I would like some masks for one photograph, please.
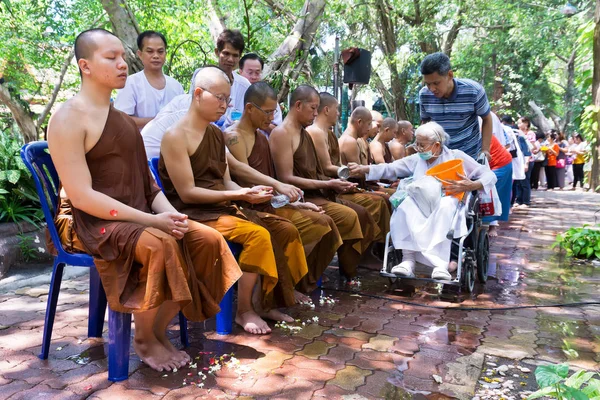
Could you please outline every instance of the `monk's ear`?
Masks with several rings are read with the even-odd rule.
[[[195,99],[200,97],[203,92],[203,89],[200,87],[196,87],[193,92],[193,98]]]
[[[303,103],[301,101],[297,101],[294,105],[294,109],[295,107],[297,111],[301,110],[302,106]]]
[[[91,73],[88,60],[84,58],[80,58],[77,62],[82,75],[90,75]]]

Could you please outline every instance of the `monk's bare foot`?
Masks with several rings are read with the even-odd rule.
[[[191,357],[184,351],[178,350],[165,335],[156,335],[158,340],[171,354],[173,358],[178,364],[177,368],[180,368],[191,362]]]
[[[173,355],[161,342],[155,338],[152,340],[144,341],[134,340],[134,349],[136,353],[144,363],[145,363],[151,368],[159,372],[172,370],[179,367],[179,364],[176,360]]]
[[[250,310],[243,313],[237,314],[235,319],[236,323],[240,325],[247,332],[254,334],[266,334],[271,332],[271,330],[267,323],[253,310]]]
[[[450,261],[448,267],[448,272],[452,272],[456,271],[458,264],[456,261]]]
[[[296,290],[294,290],[294,295],[296,303],[300,304],[301,303],[306,303],[312,300],[311,299],[309,296],[308,296]]]
[[[290,316],[282,312],[275,309],[271,309],[273,310],[265,311],[261,312],[260,315],[262,318],[271,320],[275,321],[290,322],[294,322],[294,319]]]
[[[498,235],[497,227],[493,225],[490,225],[488,231],[488,236],[491,237],[497,237]]]

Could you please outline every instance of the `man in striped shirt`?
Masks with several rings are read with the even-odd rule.
[[[493,121],[490,112],[490,108],[485,91],[480,84],[472,80],[454,78],[449,57],[443,53],[434,53],[425,57],[420,67],[426,85],[419,92],[420,104],[420,114],[422,123],[433,121],[441,125],[450,136],[449,148],[461,150],[476,159],[480,153],[484,153],[490,161],[490,147]],[[482,126],[480,131],[477,116],[482,117]]]

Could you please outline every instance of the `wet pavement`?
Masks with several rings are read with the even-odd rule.
[[[500,236],[492,242],[490,272],[493,276],[484,287],[476,286],[476,294],[470,295],[430,284],[413,288],[399,287],[380,277],[376,271],[361,270],[360,284],[339,285],[335,266],[328,269],[329,282],[312,296],[313,306],[303,305],[289,311],[298,321],[292,324],[274,327],[271,335],[253,336],[236,327],[231,336],[216,335],[214,320],[189,324],[190,345],[187,350],[194,359],[194,364],[175,372],[161,373],[150,370],[132,352],[129,380],[114,384],[107,380],[107,344],[104,339],[87,339],[88,275],[74,277],[63,282],[49,360],[38,360],[48,288],[46,283],[12,289],[0,286],[0,399],[140,399],[219,399],[242,398],[297,399],[412,399],[472,398],[485,392],[486,377],[496,377],[493,364],[510,366],[515,388],[510,395],[518,399],[524,390],[535,390],[533,371],[536,365],[546,362],[568,362],[572,368],[598,369],[600,360],[600,306],[544,307],[539,306],[599,301],[600,270],[591,263],[574,263],[550,248],[556,234],[570,227],[593,222],[600,205],[600,196],[577,192],[555,193],[535,192],[532,208],[515,210],[509,222],[501,226]],[[178,325],[173,325],[170,334],[178,344]]]

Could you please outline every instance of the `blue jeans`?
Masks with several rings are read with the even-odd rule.
[[[525,179],[521,180],[517,180],[513,181],[513,191],[511,199],[511,204],[515,204],[515,200],[519,204],[523,204],[530,205],[531,197],[531,182],[530,184],[532,169],[533,171],[533,162],[529,162],[529,167],[526,173]]]

